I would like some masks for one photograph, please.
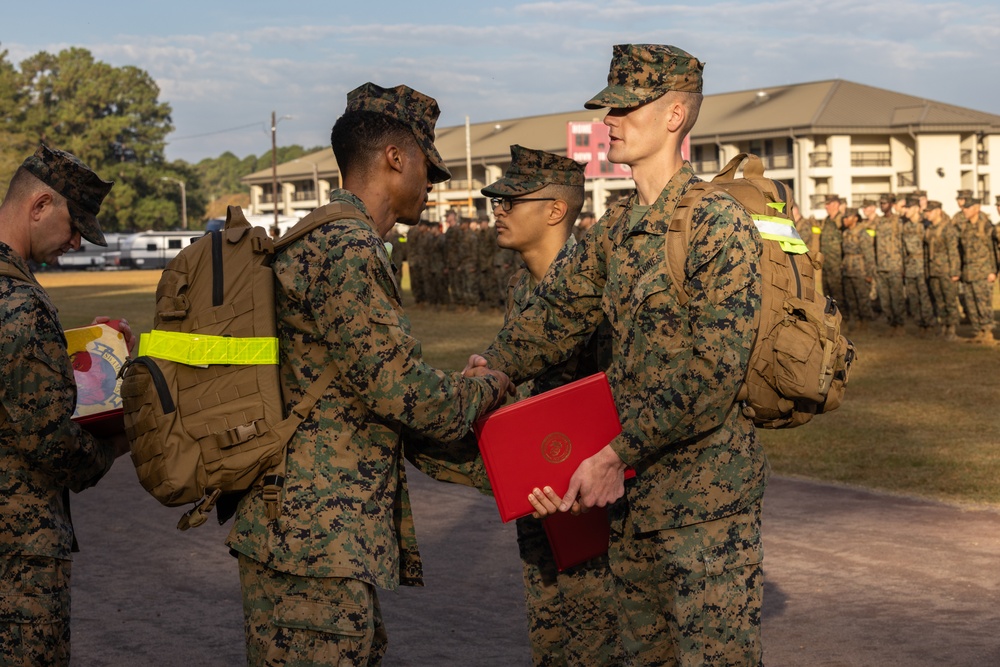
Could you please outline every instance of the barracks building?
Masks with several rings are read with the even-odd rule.
[[[956,191],[967,188],[989,205],[1000,191],[1000,116],[838,79],[705,96],[699,119],[689,138],[688,155],[697,174],[708,180],[735,155],[746,151],[762,157],[769,176],[791,185],[804,216],[824,217],[823,197],[834,192],[856,207],[865,199],[877,200],[882,193],[904,194],[918,190],[926,191],[929,199],[943,201],[946,212],[953,213]],[[479,189],[501,177],[510,160],[509,146],[514,143],[588,162],[586,187],[591,202],[584,207],[600,215],[623,191],[633,187],[627,167],[606,162],[607,129],[601,121],[605,111],[583,110],[438,128],[435,142],[454,178],[435,186],[430,195],[431,219],[441,219],[448,208],[455,208],[468,218],[492,215]],[[277,166],[276,179],[270,168],[242,178],[251,191],[250,214],[273,214],[277,190],[278,213],[284,216],[298,217],[327,202],[330,189],[339,187],[339,172],[332,151],[328,148]]]

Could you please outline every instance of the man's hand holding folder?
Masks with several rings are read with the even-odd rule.
[[[528,498],[535,510],[532,515],[536,518],[543,518],[559,511],[564,512],[569,511],[575,514],[588,511],[594,507],[604,507],[613,503],[624,495],[624,480],[627,467],[609,445],[594,455],[582,461],[572,476],[565,496],[561,498],[548,485],[542,489],[536,488]]]

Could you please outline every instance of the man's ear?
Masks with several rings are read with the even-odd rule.
[[[557,199],[551,203],[549,210],[549,217],[546,223],[550,226],[554,226],[560,224],[564,219],[568,210],[568,206],[566,202],[560,199]]]
[[[36,193],[30,200],[30,214],[33,220],[38,220],[44,215],[47,207],[52,207],[56,204],[54,198],[50,192],[41,191]]]
[[[391,144],[384,149],[384,156],[387,166],[392,170],[398,172],[402,172],[404,163],[406,156],[404,152],[397,145]]]
[[[687,109],[679,99],[673,99],[669,101],[666,110],[667,129],[671,132],[677,132],[683,127],[686,121]]]

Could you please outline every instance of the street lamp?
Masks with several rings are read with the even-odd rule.
[[[272,159],[272,190],[274,218],[274,232],[277,233],[278,229],[278,203],[277,180],[276,136],[276,128],[278,121],[286,119],[292,119],[291,115],[284,115],[280,118],[276,118],[276,112],[272,111],[271,118]]]
[[[164,176],[160,180],[167,181],[171,181],[178,184],[180,186],[181,196],[181,227],[186,230],[188,226],[187,223],[186,189],[186,183],[182,180]]]

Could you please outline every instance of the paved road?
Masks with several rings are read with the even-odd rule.
[[[771,666],[1000,666],[1000,512],[965,510],[946,505],[785,478],[773,478],[764,506],[765,576],[764,642],[766,663]],[[161,507],[139,487],[128,459],[122,459],[99,486],[74,497],[73,513],[83,551],[76,557],[73,574],[73,666],[226,667],[244,664],[241,610],[235,562],[221,544],[227,529],[209,524],[183,534],[173,528],[180,510]],[[385,666],[529,666],[519,569],[513,525],[500,524],[493,501],[468,489],[436,483],[411,470],[414,513],[426,570],[427,587],[380,594],[391,643]]]

